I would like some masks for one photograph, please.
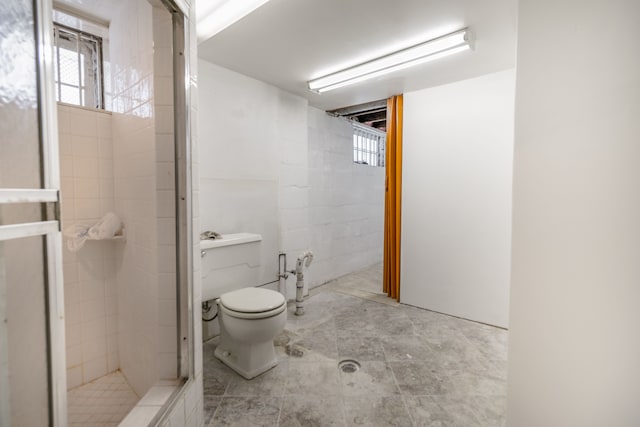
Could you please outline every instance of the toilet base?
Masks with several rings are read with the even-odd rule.
[[[221,341],[214,353],[215,357],[237,373],[246,379],[252,379],[274,367],[279,363],[275,353],[273,341],[251,344],[229,345],[221,336]]]

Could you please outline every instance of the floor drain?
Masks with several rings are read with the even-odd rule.
[[[341,371],[347,373],[353,373],[359,370],[360,366],[360,363],[355,360],[351,360],[350,359],[346,360],[343,360],[339,362],[338,366]]]

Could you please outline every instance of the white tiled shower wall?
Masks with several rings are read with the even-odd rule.
[[[75,386],[120,367],[140,396],[159,378],[176,378],[176,342],[174,273],[171,268],[175,263],[173,229],[173,128],[164,126],[173,121],[172,98],[171,19],[158,1],[152,5],[145,0],[121,2],[110,27],[111,48],[112,98],[113,114],[64,106],[59,106],[63,196],[62,208],[64,225],[79,221],[94,222],[108,211],[114,210],[123,218],[127,231],[127,242],[90,242],[77,254],[65,253],[65,294],[68,309],[67,344],[71,347],[69,363],[69,386]],[[200,313],[194,310],[195,345],[194,377],[171,410],[166,426],[202,426],[202,357]],[[194,234],[198,234],[198,176],[196,132],[196,57],[195,22],[190,21],[191,117]],[[200,307],[200,259],[194,259],[193,307]],[[82,290],[85,286],[92,303],[84,305]],[[147,415],[158,409],[144,406],[136,410]],[[98,297],[103,294],[104,298],[101,305]],[[78,365],[79,358],[88,362]],[[90,320],[83,325],[83,316]],[[89,343],[83,347],[85,337]]]
[[[290,268],[301,251],[311,249],[315,255],[315,261],[305,274],[306,285],[314,286],[380,261],[382,256],[384,201],[384,169],[352,164],[351,125],[309,106],[306,100],[269,85],[204,61],[199,61],[200,108],[201,122],[198,130],[202,163],[201,180],[202,190],[201,197],[202,230],[214,230],[222,233],[253,232],[262,234],[262,284],[276,278],[278,251],[286,251]],[[290,278],[287,284],[287,298],[294,298],[295,279]]]
[[[156,251],[157,244],[155,210],[155,118],[153,102],[153,54],[152,7],[146,0],[138,0],[122,4],[110,26],[110,33],[113,86],[114,164],[116,208],[127,228],[127,242],[117,253],[119,264],[117,279],[118,286],[120,366],[127,379],[138,395],[143,395],[156,379],[156,331],[157,317],[158,281]]]
[[[197,127],[197,47],[195,19],[188,19],[189,71],[190,69],[188,108],[190,143],[190,161],[189,165],[192,178],[192,207],[193,237],[194,244],[192,252],[196,255],[193,259],[193,285],[190,304],[193,308],[192,319],[194,331],[193,342],[194,348],[193,377],[183,388],[161,423],[162,427],[199,427],[203,425],[202,343],[201,316],[199,308],[201,304],[201,286],[199,250],[199,175]],[[168,147],[166,138],[159,137],[165,133],[161,126],[156,126],[156,151],[157,191],[156,197],[167,188],[166,176],[161,176],[163,170],[167,172]],[[135,426],[148,424],[161,409],[161,405],[151,396],[146,396],[124,421]],[[187,5],[186,18],[195,16],[195,0],[185,0],[178,3]],[[166,217],[161,212],[168,207],[158,201],[158,224]],[[167,290],[160,281],[160,294],[159,305],[162,306],[163,294]],[[168,106],[159,98],[161,94],[156,93],[155,106]],[[169,57],[156,55],[155,60],[160,60],[166,64],[171,62]],[[158,262],[174,262],[175,258],[168,260],[159,255]],[[170,120],[173,118],[157,114],[157,120]],[[155,46],[165,54],[170,51],[164,46]],[[162,235],[159,239],[160,244],[164,245]],[[155,6],[160,6],[160,2],[154,1]],[[160,86],[154,84],[157,93]],[[168,94],[164,94],[164,99],[168,99]],[[161,77],[161,73],[156,74]]]
[[[65,287],[67,374],[67,387],[72,388],[90,381],[119,368],[117,333],[116,268],[115,247],[118,243],[111,241],[88,241],[81,250],[74,253],[64,247],[63,262]],[[114,210],[112,117],[110,113],[90,110],[60,104],[58,108],[59,136],[61,168],[62,225],[64,230],[75,224],[94,224],[107,212]]]

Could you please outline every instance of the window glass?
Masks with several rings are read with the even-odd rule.
[[[56,101],[93,108],[104,108],[103,96],[102,57],[102,38],[54,23],[54,59],[56,90]]]
[[[386,133],[374,128],[353,122],[353,159],[354,163],[363,164],[373,166],[383,167],[385,163],[385,151]]]

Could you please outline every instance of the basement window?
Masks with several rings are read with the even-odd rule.
[[[353,162],[355,163],[379,167],[385,167],[386,121],[386,110],[387,100],[383,99],[367,103],[327,111],[327,113],[336,117],[341,117],[351,122],[353,130]]]
[[[385,152],[386,132],[352,121],[353,131],[353,159],[354,163],[380,167],[384,167],[385,163]]]
[[[65,26],[54,22],[54,71],[56,95],[56,101],[91,108],[104,109],[102,38],[98,36]]]

